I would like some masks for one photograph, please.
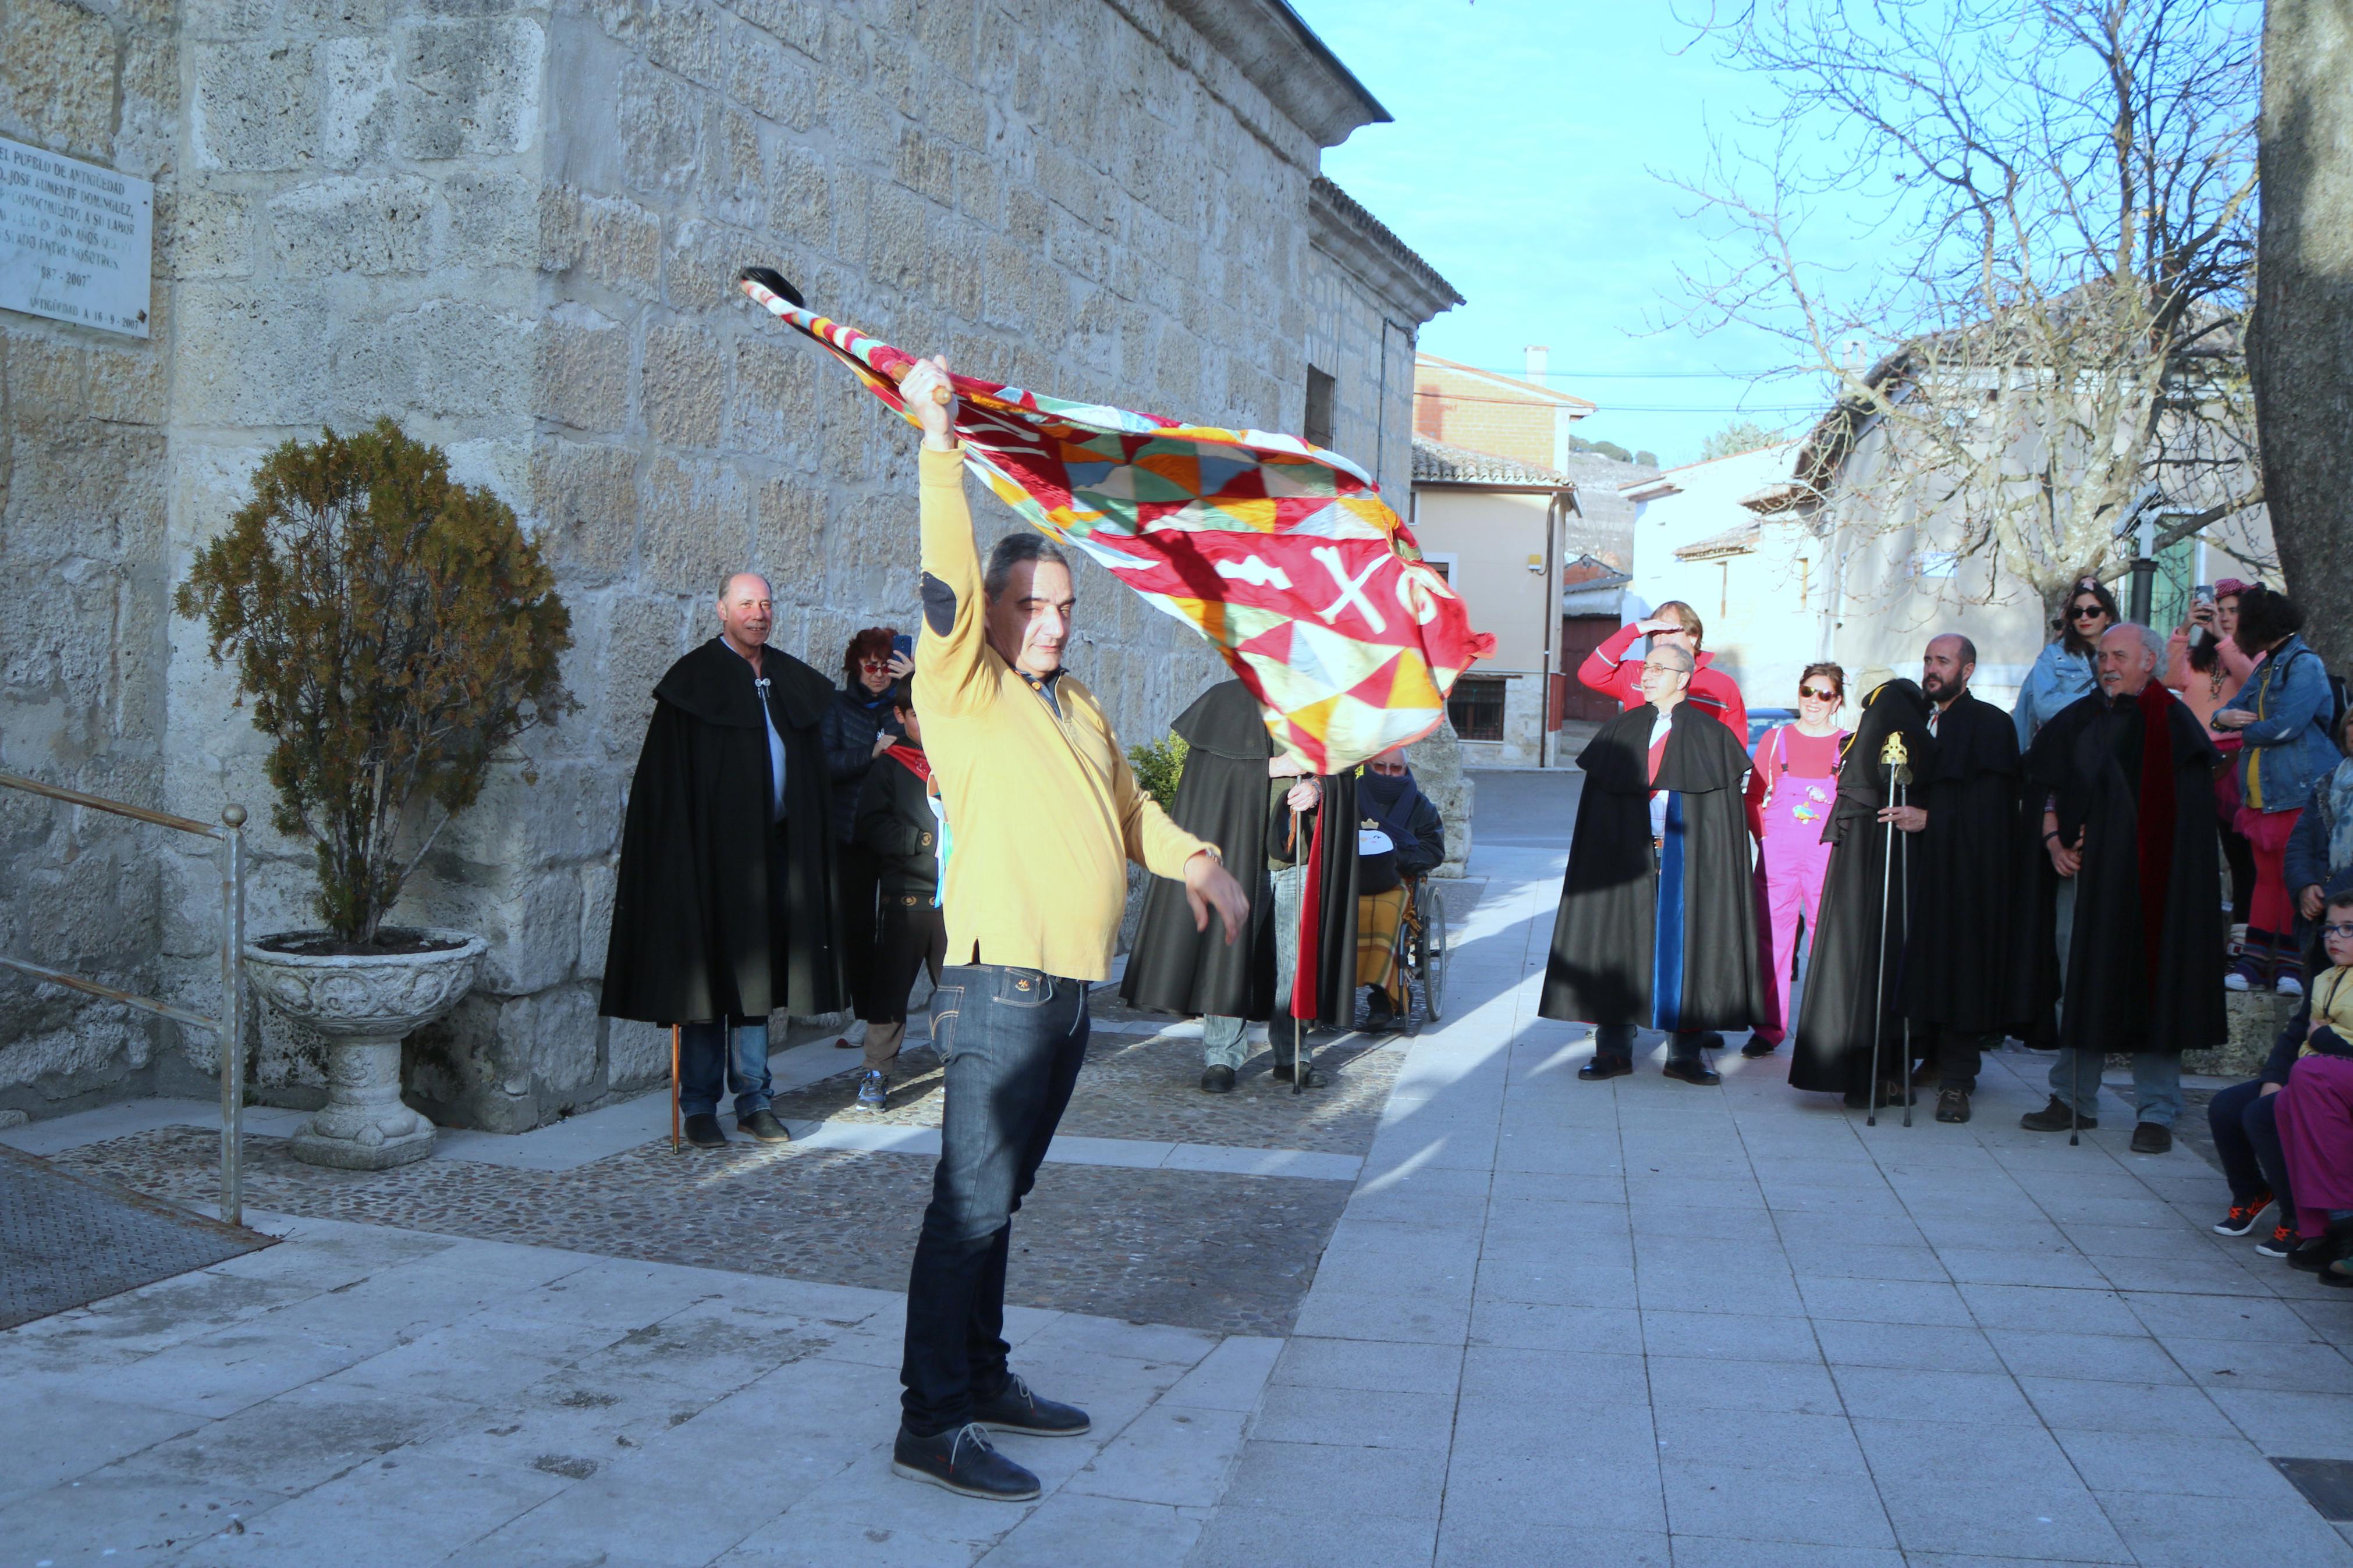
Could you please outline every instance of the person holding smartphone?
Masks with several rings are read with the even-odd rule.
[[[2235,643],[2241,595],[2254,584],[2232,578],[2196,588],[2189,612],[2169,638],[2166,683],[2209,727],[2210,737],[2233,764],[2243,740],[2235,731],[2212,727],[2215,713],[2233,701],[2255,668],[2255,660]],[[2217,779],[2216,794],[2221,839],[2232,891],[2233,952],[2244,947],[2257,872],[2253,847],[2234,824],[2241,803],[2234,766]]]
[[[854,1006],[861,1019],[871,1016],[878,1000],[871,994],[878,921],[879,858],[858,841],[856,819],[862,789],[878,759],[905,737],[892,708],[894,686],[913,673],[913,659],[899,649],[900,635],[892,627],[869,627],[855,634],[844,652],[842,688],[836,692],[820,725],[830,789],[830,826],[837,846],[838,889],[842,914],[844,964]],[[849,1049],[857,1043],[846,1035],[836,1045]]]

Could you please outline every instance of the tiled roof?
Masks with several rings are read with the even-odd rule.
[[[1575,489],[1574,477],[1556,469],[1472,450],[1417,436],[1414,439],[1412,478],[1415,482],[1471,485],[1486,484]]]
[[[1761,524],[1752,521],[1684,545],[1673,552],[1678,560],[1695,561],[1753,552],[1758,546],[1761,537]]]

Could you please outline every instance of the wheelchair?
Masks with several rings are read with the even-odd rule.
[[[1406,1005],[1399,1011],[1399,1021],[1406,1035],[1417,1035],[1423,1024],[1441,1020],[1448,951],[1448,931],[1445,904],[1431,878],[1423,876],[1404,879],[1409,895],[1396,938],[1398,974],[1406,987]]]

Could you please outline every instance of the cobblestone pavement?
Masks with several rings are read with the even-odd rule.
[[[248,1140],[247,1202],[264,1210],[776,1277],[902,1290],[935,1163],[930,1157],[734,1142],[725,1150],[671,1153],[666,1140],[560,1173],[434,1159],[380,1173],[342,1172],[295,1162],[280,1138]],[[1346,1183],[1050,1163],[1016,1223],[1008,1298],[1029,1305],[1226,1332],[1285,1333],[1348,1190]],[[60,1153],[55,1163],[174,1201],[204,1202],[216,1188],[217,1135],[174,1126]]]

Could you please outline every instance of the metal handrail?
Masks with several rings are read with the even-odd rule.
[[[207,1016],[64,971],[0,953],[0,964],[39,980],[213,1032],[218,1047],[222,1120],[222,1218],[230,1225],[241,1225],[243,1069],[247,1012],[243,952],[246,909],[245,808],[233,803],[223,809],[220,827],[126,803],[64,788],[11,773],[0,773],[0,785],[78,806],[109,813],[216,840],[223,846],[219,859],[222,902],[221,1007],[218,1016]]]

